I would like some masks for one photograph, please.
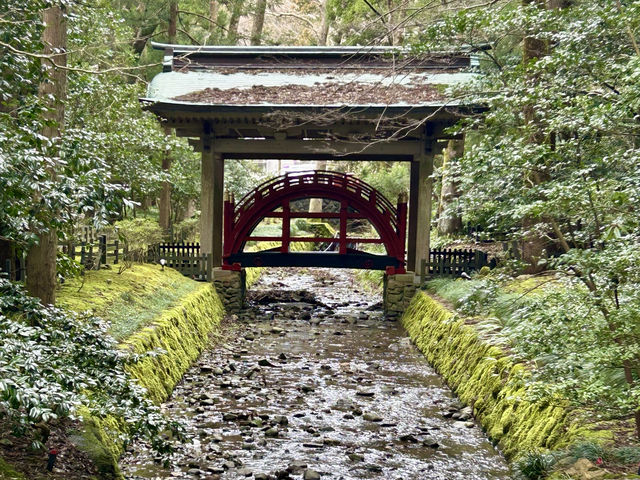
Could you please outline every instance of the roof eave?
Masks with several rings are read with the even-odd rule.
[[[433,102],[418,104],[332,104],[328,105],[316,104],[245,104],[219,104],[177,101],[171,100],[160,100],[152,98],[139,98],[144,105],[144,109],[155,112],[162,111],[183,111],[187,113],[199,113],[230,112],[238,110],[255,113],[278,110],[329,110],[388,111],[389,113],[401,111],[410,111],[414,112],[429,111],[451,108],[473,111],[484,110],[481,106],[456,102]]]

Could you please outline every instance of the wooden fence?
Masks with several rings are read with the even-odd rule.
[[[460,276],[463,272],[468,273],[479,270],[484,266],[489,264],[487,253],[480,250],[435,249],[430,251],[428,260],[423,260],[421,266],[421,281],[424,281],[427,275],[450,276]]]
[[[101,266],[109,264],[116,265],[127,257],[127,249],[125,244],[123,248],[118,239],[110,240],[105,234],[90,238],[87,237],[60,245],[60,248],[63,253],[78,261],[87,269],[100,269]]]
[[[165,266],[176,269],[184,275],[199,281],[208,281],[211,277],[212,266],[210,254],[202,254],[198,243],[181,242],[179,243],[163,243],[150,246],[147,255],[147,261],[159,263],[163,260],[165,261]]]

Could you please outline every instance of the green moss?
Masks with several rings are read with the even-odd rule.
[[[84,408],[79,412],[82,418],[82,430],[71,434],[70,438],[77,447],[88,454],[103,479],[123,479],[117,462],[125,449],[119,436],[126,431],[126,425],[122,420],[109,416],[102,419],[93,416]]]
[[[123,348],[129,348],[136,353],[141,354],[161,348],[165,353],[145,358],[130,368],[132,375],[147,389],[149,397],[156,403],[160,403],[168,397],[184,373],[197,358],[208,343],[210,334],[217,328],[224,314],[222,305],[212,284],[201,284],[199,289],[183,298],[179,305],[165,312],[148,326],[134,334],[123,344]]]
[[[110,321],[112,335],[118,340],[125,339],[142,326],[146,325],[165,310],[175,305],[180,299],[199,288],[201,284],[190,279],[172,269],[166,268],[162,270],[160,266],[148,264],[136,265],[120,274],[115,270],[88,271],[82,285],[82,279],[75,279],[64,284],[58,295],[58,306],[78,312],[89,311]]]
[[[381,292],[382,288],[384,272],[376,270],[356,270],[354,275],[358,284],[362,286],[362,288],[369,292],[374,293]]]
[[[24,475],[16,471],[12,466],[7,463],[0,457],[0,480],[25,480]]]
[[[312,221],[305,219],[298,219],[295,223],[298,230],[300,230],[313,233],[316,237],[332,238],[336,235],[336,231],[329,223],[316,220],[317,221]]]
[[[135,365],[130,367],[130,372],[147,391],[149,398],[159,404],[167,398],[184,373],[210,341],[210,336],[218,326],[224,314],[222,305],[212,284],[194,282],[171,269],[162,270],[158,265],[136,265],[119,275],[113,270],[88,272],[84,287],[78,292],[78,282],[69,282],[63,287],[59,300],[59,306],[79,311],[89,310],[112,321],[112,329],[118,328],[119,338],[128,338],[121,346],[141,355],[161,348],[163,353],[145,357]],[[87,452],[98,468],[102,478],[122,478],[117,463],[123,449],[121,434],[127,431],[123,420],[111,417],[99,418],[91,416],[86,409],[81,412],[83,429],[72,436],[77,446]]]
[[[414,298],[404,315],[402,321],[410,336],[432,365],[445,379],[462,401],[474,407],[474,414],[488,434],[501,448],[508,458],[513,458],[521,452],[563,448],[589,432],[594,435],[601,435],[592,429],[577,422],[560,400],[551,405],[534,404],[527,399],[523,377],[526,373],[522,365],[514,363],[500,348],[491,345],[480,338],[474,328],[455,316],[442,305],[421,291]]]

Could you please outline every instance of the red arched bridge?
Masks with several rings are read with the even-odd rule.
[[[348,174],[328,171],[311,171],[280,176],[263,183],[245,196],[236,204],[233,197],[224,200],[224,214],[223,269],[237,270],[243,267],[268,266],[302,266],[385,270],[389,273],[405,273],[405,250],[407,207],[406,198],[400,198],[396,207],[379,192],[366,183]],[[336,237],[291,237],[291,220],[296,218],[319,219],[339,219],[339,229]],[[340,203],[340,212],[291,212],[291,201],[308,198],[319,198],[333,200]],[[348,235],[347,225],[349,220],[368,220],[378,233],[378,238],[356,238]],[[282,236],[251,236],[254,230],[264,218],[282,218]],[[290,252],[291,242],[329,243],[337,246],[337,251]],[[244,248],[248,241],[280,242],[280,246],[267,250],[245,253]],[[351,247],[358,244],[383,244],[387,255],[374,255]]]

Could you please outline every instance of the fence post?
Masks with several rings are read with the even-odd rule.
[[[99,238],[100,257],[100,261],[99,264],[107,264],[107,239],[106,235],[101,235]]]
[[[114,256],[115,254],[114,265],[119,263],[119,241],[117,240],[115,240],[114,245]]]

